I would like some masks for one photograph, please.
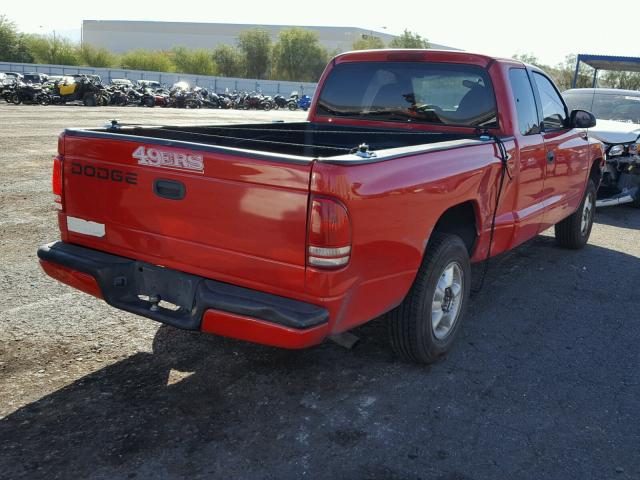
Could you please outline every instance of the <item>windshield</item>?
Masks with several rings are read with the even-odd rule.
[[[497,114],[494,91],[486,71],[477,66],[440,63],[412,62],[351,62],[337,65],[326,79],[318,101],[318,114],[322,116],[338,116],[371,120],[426,123],[473,127],[497,127]]]
[[[571,110],[578,109],[589,111],[594,114],[597,119],[618,121],[623,122],[640,124],[640,91],[637,95],[626,93],[616,94],[604,93],[572,92],[565,92],[563,95],[567,104]]]

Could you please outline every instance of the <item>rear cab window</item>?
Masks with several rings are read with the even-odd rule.
[[[427,62],[349,62],[336,65],[324,83],[317,105],[317,115],[327,117],[345,117],[366,120],[421,123],[473,127],[497,127],[497,111],[494,90],[487,72],[478,66]]]

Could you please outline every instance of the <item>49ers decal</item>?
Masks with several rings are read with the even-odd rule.
[[[172,151],[163,150],[154,148],[147,148],[141,145],[132,153],[132,157],[138,160],[138,164],[141,165],[164,168],[179,169],[202,172],[204,171],[203,155],[188,154]]]

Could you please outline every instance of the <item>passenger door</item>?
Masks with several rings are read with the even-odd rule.
[[[516,109],[518,127],[515,134],[518,147],[518,155],[517,162],[519,171],[518,182],[518,192],[516,200],[515,211],[516,222],[514,234],[514,245],[517,245],[535,236],[540,231],[540,227],[543,221],[545,205],[543,193],[543,189],[546,166],[546,150],[543,138],[533,90],[528,73],[524,68],[512,68],[509,72],[509,78],[514,102]]]
[[[535,71],[532,73],[537,92],[542,119],[543,136],[546,149],[546,172],[544,186],[545,213],[543,221],[542,230],[559,222],[574,212],[578,207],[581,201],[585,183],[590,169],[589,160],[589,144],[586,130],[569,128],[568,123],[569,112],[561,96],[552,81],[541,73]]]

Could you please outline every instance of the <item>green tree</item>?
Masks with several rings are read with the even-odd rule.
[[[173,71],[173,66],[168,53],[161,51],[139,50],[130,51],[122,55],[120,60],[122,68],[128,69],[165,72],[169,72]]]
[[[352,50],[362,50],[381,49],[385,48],[385,45],[381,38],[376,36],[370,35],[363,35],[362,37],[354,42],[352,46]]]
[[[15,49],[13,55],[13,61],[24,63],[34,63],[34,57],[30,51],[26,35],[22,33],[19,33]]]
[[[266,77],[269,70],[272,45],[271,38],[268,32],[262,29],[257,28],[241,32],[238,37],[238,43],[240,50],[243,54],[246,67],[246,74],[248,78],[254,78],[261,79]]]
[[[408,31],[410,30],[405,29],[402,35],[399,36],[392,39],[389,45],[392,48],[405,48],[424,49],[429,48],[429,44],[426,38],[421,37],[419,34]]]
[[[520,54],[516,54],[512,57],[517,60],[536,66],[548,74],[561,92],[571,88],[576,64],[576,54],[567,55],[564,61],[559,63],[555,66],[547,65],[543,63],[532,53],[524,53]],[[588,65],[581,64],[581,66],[577,81],[577,87],[591,87],[593,71]]]
[[[19,35],[14,22],[10,21],[5,15],[0,15],[0,61],[18,61],[15,59]]]
[[[274,78],[296,81],[317,81],[327,62],[327,51],[319,44],[317,34],[311,31],[300,28],[291,28],[280,32],[278,41],[273,49]]]
[[[118,60],[116,55],[104,48],[97,48],[88,44],[84,44],[80,47],[79,54],[81,64],[93,67],[114,67],[118,65]]]
[[[572,83],[575,72],[577,57],[574,53],[566,56],[564,61],[557,64],[555,68],[551,68],[549,74],[551,75],[559,89],[562,91],[566,90],[572,87]],[[581,63],[576,84],[577,88],[591,87],[593,79],[593,69],[585,64]]]
[[[197,74],[202,75],[214,75],[216,71],[214,62],[211,54],[212,53],[204,49],[190,50],[183,46],[173,47],[172,54],[172,60],[175,67],[175,71],[181,73]]]
[[[67,38],[54,35],[37,35],[31,34],[23,36],[26,46],[36,63],[43,63],[65,65],[80,65],[79,47]]]
[[[243,75],[245,68],[242,56],[238,50],[238,49],[228,45],[219,45],[213,52],[212,57],[217,69],[219,75],[227,77],[239,77]]]

